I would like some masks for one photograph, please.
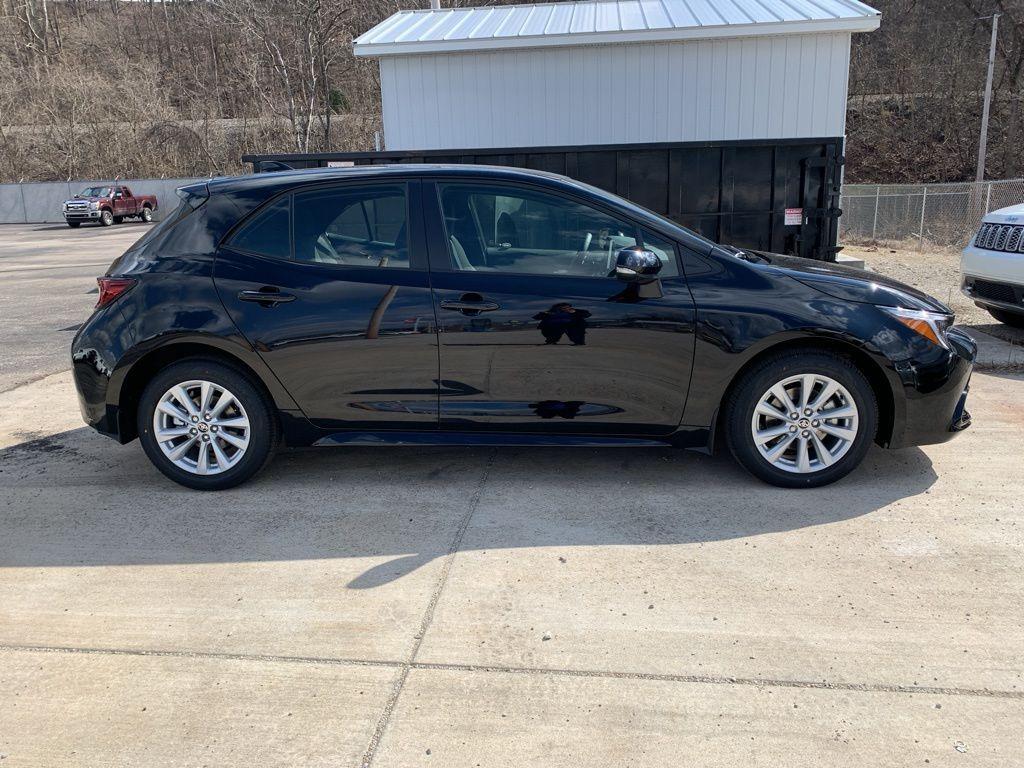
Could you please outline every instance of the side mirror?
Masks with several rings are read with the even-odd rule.
[[[642,282],[654,279],[662,269],[662,260],[653,252],[636,245],[619,250],[616,258],[615,275],[621,280],[628,282]]]

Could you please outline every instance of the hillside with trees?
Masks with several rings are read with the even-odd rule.
[[[427,5],[399,0],[211,0],[203,2],[96,0],[0,0],[0,61],[5,75],[0,82],[0,181],[229,174],[242,171],[239,158],[245,152],[370,150],[381,125],[377,63],[354,58],[350,40],[399,9]],[[980,17],[1002,12],[989,143],[989,178],[1024,176],[1020,149],[1024,130],[1024,0],[874,0],[884,17],[880,31],[854,37],[848,120],[847,181],[952,181],[973,178],[991,21]]]

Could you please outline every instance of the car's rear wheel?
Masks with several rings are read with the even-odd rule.
[[[220,490],[238,485],[251,477],[268,463],[279,440],[278,424],[271,405],[261,389],[235,368],[215,361],[197,359],[179,362],[160,371],[146,387],[140,400],[137,421],[140,440],[147,455],[157,468],[172,480],[191,488],[202,490]]]
[[[147,223],[152,221],[153,217],[151,208],[147,206],[144,206],[140,215],[142,221]]]
[[[100,217],[99,223],[103,226],[111,226],[114,222],[114,218],[112,212],[108,210],[103,210]]]
[[[1020,313],[992,308],[988,308],[988,312],[998,321],[1007,325],[1018,328],[1024,328],[1024,313]]]
[[[732,391],[726,405],[725,422],[727,440],[732,452],[741,465],[760,479],[777,486],[793,488],[822,486],[842,478],[859,465],[874,439],[878,422],[878,406],[870,383],[853,362],[842,356],[820,351],[795,351],[765,359],[745,374]]]

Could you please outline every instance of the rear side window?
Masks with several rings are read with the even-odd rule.
[[[387,268],[406,268],[410,267],[406,233],[407,215],[405,185],[374,185],[362,187],[343,187],[296,193],[294,199],[294,258],[299,261],[336,265]]]
[[[238,249],[257,254],[275,258],[287,259],[291,257],[290,238],[290,218],[291,196],[287,195],[258,213],[244,225],[231,240],[231,245]]]

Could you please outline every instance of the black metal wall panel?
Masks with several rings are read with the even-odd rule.
[[[241,158],[259,173],[262,163],[275,160],[297,168],[323,166],[339,161],[360,164],[407,163],[468,163],[512,166],[560,173],[626,197],[714,240],[739,247],[774,251],[827,260],[834,259],[836,249],[839,186],[841,178],[843,139],[837,138],[794,140],[567,147],[479,149],[459,151],[248,155]]]

